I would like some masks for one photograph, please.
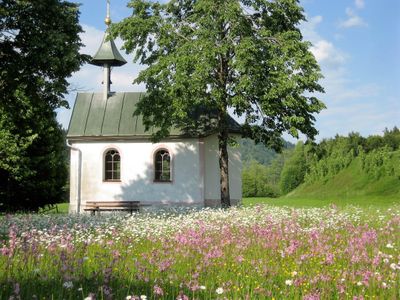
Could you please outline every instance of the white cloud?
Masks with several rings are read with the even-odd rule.
[[[332,137],[336,134],[346,135],[351,132],[358,132],[364,136],[375,134],[381,134],[385,128],[393,128],[400,116],[400,105],[392,102],[389,98],[379,103],[373,101],[373,97],[359,99],[354,99],[346,105],[343,103],[336,105],[332,105],[318,116],[317,126],[321,133],[319,139]]]
[[[336,65],[344,63],[346,59],[346,56],[337,49],[336,49],[332,43],[326,40],[320,40],[314,44],[310,49],[319,63],[322,64],[324,63],[332,65]]]
[[[327,93],[317,96],[327,105],[327,109],[316,115],[316,126],[320,133],[317,139],[329,138],[339,134],[346,135],[352,131],[360,132],[362,135],[377,134],[381,133],[385,127],[393,127],[390,120],[396,120],[400,119],[400,104],[394,105],[395,101],[390,101],[384,97],[384,88],[372,82],[362,82],[354,76],[352,71],[346,63],[353,58],[337,46],[335,36],[330,39],[320,34],[319,27],[323,21],[323,16],[309,17],[309,22],[301,24],[301,31],[305,40],[309,40],[313,45],[310,49],[316,58],[321,68],[324,78],[320,82]],[[380,102],[375,101],[379,98]]]
[[[323,17],[319,15],[308,19],[310,20],[306,21],[308,22],[302,22],[300,26],[301,31],[305,39],[312,42],[313,43],[318,41],[322,38],[321,37],[317,32],[316,27],[323,21]]]
[[[309,21],[301,24],[301,31],[305,40],[307,40],[311,42],[313,46],[310,49],[316,58],[320,65],[325,65],[331,67],[338,67],[346,61],[347,55],[335,47],[333,43],[320,36],[318,33],[317,28],[318,25],[323,22],[323,17],[319,15],[309,19]]]
[[[356,8],[361,9],[363,9],[365,7],[365,3],[364,0],[355,0],[355,4]]]
[[[101,43],[102,39],[104,35],[104,31],[98,29],[94,27],[84,24],[82,26],[83,31],[80,35],[82,42],[85,46],[83,48],[82,47],[80,52],[83,53],[87,54],[94,55],[95,53],[98,49]]]
[[[347,19],[339,23],[339,27],[343,28],[360,27],[366,27],[369,25],[359,16],[350,8],[346,8],[346,11]]]

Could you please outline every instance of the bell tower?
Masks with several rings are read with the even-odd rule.
[[[103,97],[105,101],[108,97],[110,92],[111,78],[111,67],[125,65],[126,61],[119,52],[112,38],[109,33],[110,29],[109,27],[111,23],[110,12],[110,0],[107,0],[107,14],[105,19],[105,23],[107,27],[104,35],[103,40],[96,54],[95,54],[90,62],[90,64],[103,67]]]

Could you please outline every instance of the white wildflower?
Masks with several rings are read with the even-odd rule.
[[[220,295],[221,293],[222,295],[224,291],[222,287],[220,287],[216,289],[216,293]]]
[[[201,291],[202,290],[206,290],[206,287],[202,285],[202,286],[199,287]]]
[[[386,248],[392,249],[395,247],[390,243],[389,242],[386,246]]]
[[[67,289],[70,289],[74,286],[73,285],[72,281],[67,281],[63,283],[63,287]]]
[[[145,295],[141,295],[140,298],[140,300],[147,300],[147,296]]]
[[[383,261],[385,264],[389,263],[389,259],[385,258],[384,257]]]
[[[285,283],[288,287],[289,286],[293,285],[293,280],[288,279],[288,280],[285,281]]]
[[[357,282],[357,286],[362,286],[363,285],[362,282],[358,281],[360,282]]]

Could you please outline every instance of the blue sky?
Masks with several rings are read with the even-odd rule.
[[[320,64],[324,78],[321,82],[327,92],[320,96],[328,108],[316,116],[316,126],[320,133],[317,139],[330,138],[337,134],[346,135],[350,132],[358,132],[365,136],[373,134],[380,134],[386,128],[400,127],[400,1],[396,0],[301,0],[308,22],[300,25],[304,38],[312,43],[312,51]],[[104,19],[106,12],[106,0],[80,0],[81,6],[80,22],[85,32],[81,36],[83,42],[86,46],[82,49],[83,53],[94,55],[100,45],[105,28]],[[71,92],[66,96],[72,108],[58,111],[58,119],[63,126],[67,127],[77,90],[82,91],[101,91],[102,69],[88,64],[70,78]],[[132,63],[132,57],[121,51],[128,62],[125,66],[112,70],[112,91],[145,91],[144,86],[132,85],[132,81],[143,67]],[[111,20],[117,22],[130,15],[130,11],[126,6],[128,0],[111,0]],[[123,42],[116,40],[117,45],[121,46]]]

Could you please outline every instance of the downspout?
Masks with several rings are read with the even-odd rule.
[[[81,213],[80,212],[81,202],[81,169],[82,153],[80,149],[75,147],[74,147],[70,144],[68,139],[66,139],[66,144],[71,150],[78,151],[78,159],[77,176],[76,195],[77,210],[77,214]]]

